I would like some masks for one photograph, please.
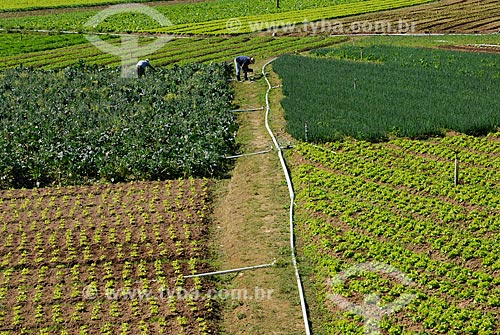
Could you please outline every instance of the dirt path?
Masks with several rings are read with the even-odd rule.
[[[232,178],[219,188],[222,192],[215,206],[215,216],[218,223],[216,234],[219,238],[215,249],[219,251],[221,269],[227,269],[269,263],[276,259],[277,263],[276,267],[244,272],[234,275],[225,275],[224,279],[227,289],[246,290],[248,294],[247,299],[228,299],[223,317],[223,334],[284,334],[288,335],[303,334],[303,323],[293,269],[290,259],[287,216],[288,194],[276,151],[263,155],[239,158],[232,173]],[[242,145],[242,152],[254,152],[270,148],[272,142],[265,128],[263,112],[245,113],[240,116],[241,124],[238,137]],[[261,107],[265,105],[264,99],[266,88],[264,78],[255,83],[236,83],[236,103],[242,107]]]

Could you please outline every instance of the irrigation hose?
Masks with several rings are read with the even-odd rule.
[[[290,176],[286,164],[281,147],[278,142],[269,125],[269,115],[270,109],[269,94],[273,87],[265,73],[265,67],[277,59],[275,58],[265,63],[262,69],[262,73],[267,83],[268,87],[266,94],[266,107],[265,122],[266,128],[273,141],[277,151],[288,187],[290,199],[290,209],[289,213],[290,231],[290,244],[292,261],[294,268],[300,299],[306,335],[310,335],[311,334],[304,292],[302,283],[297,265],[296,254],[294,228],[294,206],[295,196]]]
[[[259,265],[233,269],[213,272],[196,274],[192,275],[182,276],[185,278],[190,278],[199,277],[210,276],[226,274],[251,270],[259,269],[273,266],[277,263],[275,259],[272,263]]]

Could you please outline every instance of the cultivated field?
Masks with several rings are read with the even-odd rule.
[[[498,276],[500,265],[498,236],[499,232],[500,176],[498,169],[500,142],[499,134],[495,133],[483,138],[455,134],[450,136],[422,141],[398,139],[379,144],[348,140],[318,146],[305,143],[298,145],[293,156],[294,167],[292,171],[298,194],[297,222],[302,240],[304,257],[312,267],[310,281],[317,297],[313,326],[318,334],[363,334],[365,319],[360,318],[360,309],[356,311],[343,304],[344,299],[360,306],[366,306],[368,294],[379,294],[381,307],[402,299],[403,295],[411,295],[411,299],[401,310],[381,318],[380,326],[383,334],[498,334],[500,310],[500,280]],[[387,270],[377,271],[376,267],[341,277],[341,282],[333,280],[353,265],[367,263],[384,263],[388,269],[396,269],[411,281],[407,284]],[[459,159],[460,165],[458,186],[454,186],[454,157]]]
[[[469,34],[474,33],[497,33],[500,29],[500,8],[496,0],[443,0],[416,7],[406,8],[388,12],[351,17],[339,20],[345,27],[349,27],[353,22],[363,22],[368,25],[370,22],[374,27],[378,22],[380,28],[376,31],[372,31],[367,33],[391,33],[391,31],[387,31],[388,23],[393,27],[393,33],[395,28],[400,24],[400,20],[408,23],[414,27],[413,33],[442,33],[446,34],[455,33]]]
[[[270,36],[251,36],[244,35],[236,37],[186,38],[172,39],[159,50],[148,56],[154,66],[183,65],[195,63],[232,62],[234,55],[249,53],[259,59],[274,57],[284,53],[294,53],[320,47],[329,46],[344,40],[343,38],[335,37],[330,38],[321,36],[301,38],[295,37],[274,38]],[[9,33],[0,35],[0,40],[13,46],[7,54],[0,66],[9,68],[18,66],[42,68],[59,68],[75,64],[82,60],[89,64],[103,65],[112,67],[121,65],[121,59],[113,55],[104,53],[93,45],[80,35],[61,35],[57,36],[42,34],[29,34]],[[109,36],[101,38],[110,43],[119,43],[121,38]],[[150,43],[155,39],[143,38],[140,43]],[[33,41],[45,41],[45,43],[32,42]],[[25,49],[29,52],[21,52]]]
[[[227,81],[229,67],[219,64],[204,65],[194,64],[168,69],[157,68],[154,76],[148,74],[143,78],[122,78],[122,70],[80,64],[52,71],[42,71],[25,68],[10,69],[2,72],[0,87],[2,118],[0,122],[0,145],[1,149],[0,170],[2,188],[81,184],[105,180],[110,182],[144,180],[162,180],[189,176],[206,177],[222,176],[230,169],[226,157],[234,153],[236,147],[234,133],[237,129],[235,117],[230,108],[233,92]],[[133,67],[131,75],[136,76]]]
[[[500,126],[496,105],[496,93],[500,88],[500,57],[496,54],[477,54],[444,50],[383,46],[347,46],[314,50],[310,53],[317,57],[283,56],[273,66],[283,79],[284,105],[286,113],[288,132],[297,138],[323,142],[335,140],[347,136],[373,141],[385,139],[389,136],[402,136],[415,138],[432,135],[442,135],[450,129],[464,133],[479,135],[494,131]],[[304,134],[307,123],[308,135]]]
[[[112,1],[7,1],[0,3],[0,58],[0,188],[0,335],[37,334],[166,334],[185,335],[232,334],[303,334],[303,326],[288,245],[287,201],[274,151],[233,161],[224,156],[266,148],[269,143],[260,113],[233,114],[230,109],[263,106],[264,85],[256,74],[256,82],[231,83],[233,57],[244,54],[256,57],[255,70],[273,57],[316,49],[312,56],[287,55],[275,62],[274,69],[284,78],[281,83],[273,72],[265,75],[275,81],[271,121],[284,145],[292,143],[287,158],[296,191],[295,218],[300,270],[305,286],[313,334],[362,334],[377,325],[383,335],[420,334],[496,335],[500,333],[499,175],[500,139],[497,106],[500,56],[421,49],[415,47],[498,51],[499,35],[465,36],[329,36],[351,30],[328,31],[339,22],[345,27],[398,27],[402,21],[416,32],[495,32],[500,30],[498,4],[492,0],[347,0],[281,1],[278,9],[273,0],[162,1],[146,3],[173,23],[164,27],[145,15],[129,13],[113,16],[93,28],[85,24]],[[142,78],[120,78],[122,59],[95,48],[82,33],[104,32],[98,37],[117,47],[126,39],[115,33],[135,33],[140,46],[154,41],[159,33],[177,34],[160,49],[146,56],[157,69]],[[271,262],[277,260],[275,267],[209,279],[184,278],[192,274]],[[273,291],[271,299],[235,299],[226,288],[243,288]],[[286,97],[283,103],[287,125],[277,114],[280,84]],[[476,138],[459,132],[487,135]],[[358,138],[380,141],[376,145]],[[131,57],[138,49],[128,48]]]
[[[0,277],[0,333],[5,334],[212,334],[216,332],[217,308],[216,294],[209,295],[210,285],[199,279],[184,279],[185,275],[206,271],[208,217],[210,213],[210,181],[189,179],[172,181],[107,185],[100,186],[1,191],[0,196],[2,224],[0,239],[1,272]]]

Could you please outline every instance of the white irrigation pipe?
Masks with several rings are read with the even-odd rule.
[[[231,112],[252,112],[264,110],[264,107],[259,107],[261,108],[255,108],[245,109],[231,110]]]
[[[268,87],[266,94],[266,109],[265,122],[266,128],[273,141],[274,144],[277,150],[283,171],[288,187],[290,199],[289,224],[290,224],[290,245],[292,258],[300,299],[305,329],[307,335],[311,334],[308,317],[307,309],[303,287],[297,265],[296,254],[294,230],[294,204],[295,196],[290,176],[284,159],[282,150],[269,125],[269,115],[270,109],[269,94],[273,87],[264,72],[267,65],[276,60],[276,57],[265,64],[262,69],[262,73],[267,83]]]
[[[242,154],[231,156],[224,157],[227,159],[232,159],[236,158],[252,156],[256,155],[265,154],[271,152],[273,150],[272,147],[270,149],[257,152],[252,153]]]
[[[275,265],[276,261],[275,259],[272,263],[254,266],[239,268],[227,270],[218,271],[214,272],[197,274],[184,276],[182,277],[186,278],[190,278],[208,276],[218,275],[231,273],[244,271],[258,269],[262,268],[271,267]]]

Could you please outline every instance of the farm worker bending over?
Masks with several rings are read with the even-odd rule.
[[[244,56],[239,56],[234,59],[234,61],[236,69],[236,77],[238,81],[241,81],[240,73],[243,71],[245,80],[248,80],[247,72],[253,72],[253,70],[248,67],[250,64],[254,64],[256,60],[252,57]]]
[[[154,70],[154,69],[147,58],[146,60],[141,60],[137,63],[136,68],[137,73],[138,77],[142,77],[145,73],[146,68],[148,67]]]

